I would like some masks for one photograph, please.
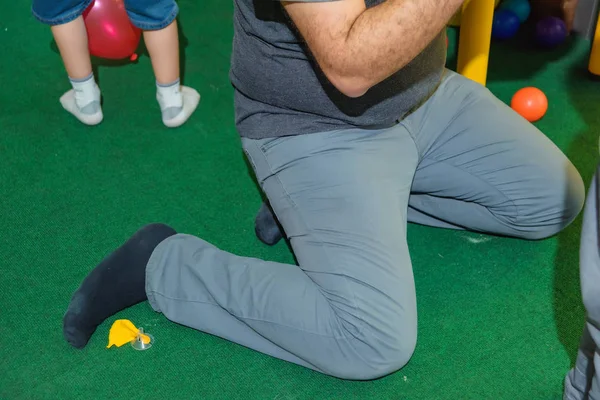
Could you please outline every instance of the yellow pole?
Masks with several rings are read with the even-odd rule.
[[[600,75],[600,16],[599,16],[597,24],[593,41],[591,54],[589,64],[589,71],[593,74]]]
[[[483,85],[486,85],[489,57],[495,0],[467,0],[463,5],[461,20],[461,26],[459,44],[458,64],[457,69],[458,73]]]

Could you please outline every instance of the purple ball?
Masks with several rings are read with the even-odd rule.
[[[546,17],[539,21],[536,26],[536,40],[539,45],[546,48],[552,48],[557,46],[564,42],[568,34],[566,26],[562,19],[555,17]]]

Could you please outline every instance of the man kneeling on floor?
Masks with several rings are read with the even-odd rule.
[[[337,377],[360,380],[378,378],[402,368],[411,357],[417,340],[417,310],[412,268],[406,237],[407,222],[535,240],[555,235],[579,214],[584,200],[584,186],[580,175],[563,153],[541,132],[492,95],[485,87],[445,69],[445,25],[464,0],[363,0],[276,2],[265,0],[234,0],[234,36],[231,77],[235,90],[236,121],[244,150],[269,201],[258,213],[256,230],[262,240],[272,244],[281,238],[280,225],[290,241],[299,265],[289,265],[229,254],[200,239],[159,224],[145,226],[98,265],[75,293],[64,318],[64,335],[72,346],[83,348],[98,325],[114,313],[147,299],[153,309],[175,322],[233,341],[260,352]]]

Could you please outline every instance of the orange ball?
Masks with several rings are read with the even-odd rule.
[[[511,107],[518,113],[530,122],[534,122],[539,120],[546,114],[548,107],[548,101],[546,95],[541,90],[534,87],[526,87],[516,92],[511,101]]]

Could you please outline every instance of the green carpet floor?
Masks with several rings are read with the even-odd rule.
[[[580,219],[557,237],[536,243],[414,226],[409,227],[420,313],[418,346],[412,362],[399,373],[374,382],[347,382],[331,378],[169,322],[144,303],[120,313],[117,317],[130,319],[156,336],[156,346],[144,353],[127,347],[106,349],[109,321],[100,327],[84,351],[70,349],[61,336],[61,319],[69,298],[89,269],[143,224],[161,220],[181,231],[198,235],[233,253],[286,262],[294,260],[285,243],[269,249],[258,242],[253,233],[253,218],[261,200],[242,154],[233,121],[232,90],[228,81],[232,4],[225,0],[180,1],[182,30],[185,37],[185,82],[202,93],[201,107],[186,126],[175,131],[162,128],[155,99],[153,76],[147,55],[136,64],[98,67],[105,101],[105,122],[97,128],[85,128],[61,110],[57,99],[69,87],[48,29],[30,17],[28,1],[0,0],[0,277],[0,399],[265,399],[284,400],[317,399],[560,399],[563,377],[573,362],[584,317],[578,282],[578,242]],[[493,46],[489,87],[505,102],[520,86],[536,85],[548,93],[550,112],[538,126],[569,155],[588,183],[597,161],[600,120],[600,85],[584,75],[588,44],[577,40],[552,53],[531,50],[523,39]]]

